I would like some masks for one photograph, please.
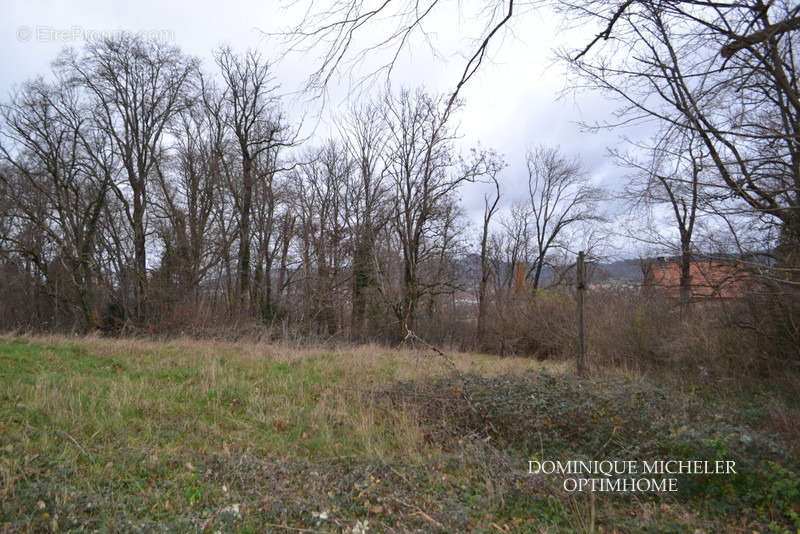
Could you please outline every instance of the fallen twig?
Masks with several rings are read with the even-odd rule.
[[[413,504],[407,503],[396,497],[391,498],[397,502],[409,508],[416,509],[416,512],[410,515],[418,515],[420,516],[432,524],[443,530],[446,530],[442,524],[432,517],[419,507]]]
[[[86,451],[78,442],[74,437],[67,433],[58,429],[54,429],[55,433],[63,436],[70,440],[90,461],[94,461],[93,456]]]
[[[328,531],[326,531],[311,529],[287,526],[287,525],[276,524],[265,522],[261,523],[266,526],[278,528],[282,529],[296,532],[315,533],[324,533]]]

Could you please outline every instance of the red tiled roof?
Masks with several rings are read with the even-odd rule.
[[[712,261],[691,261],[690,268],[691,299],[732,298],[740,297],[752,287],[753,280],[749,272],[740,265],[734,262]],[[678,298],[680,293],[680,285],[681,271],[679,261],[657,261],[650,263],[647,282],[652,286],[666,291],[669,296]]]

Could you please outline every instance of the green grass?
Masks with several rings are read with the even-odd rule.
[[[369,530],[562,532],[584,531],[661,532],[745,530],[791,532],[799,528],[800,481],[796,432],[784,421],[797,419],[798,404],[765,386],[730,395],[716,388],[675,390],[637,378],[610,376],[589,381],[572,378],[564,365],[457,353],[453,358],[462,375],[456,376],[442,357],[421,352],[370,347],[332,350],[183,340],[170,343],[129,340],[5,337],[0,342],[0,531],[37,531],[46,530],[259,532],[289,528],[317,531],[348,531],[367,522]],[[527,459],[534,457],[556,459],[732,458],[743,471],[740,477],[684,478],[680,494],[635,498],[624,495],[569,495],[560,488],[560,480],[527,475]]]

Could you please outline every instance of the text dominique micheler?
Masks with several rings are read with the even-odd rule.
[[[595,460],[587,461],[573,460],[564,462],[547,460],[528,460],[528,474],[564,475],[563,489],[568,492],[582,491],[593,492],[673,492],[678,490],[677,479],[670,475],[735,475],[735,461],[729,460],[655,460],[649,461],[627,460]]]

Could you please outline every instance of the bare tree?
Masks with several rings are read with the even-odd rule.
[[[695,229],[704,204],[714,200],[706,194],[701,180],[707,155],[694,132],[669,128],[660,138],[653,148],[647,152],[649,156],[644,163],[633,155],[617,153],[618,159],[625,165],[635,170],[637,175],[628,185],[625,193],[635,206],[642,201],[646,207],[667,206],[671,215],[669,228],[677,230],[679,240],[678,247],[680,262],[680,302],[682,316],[687,317],[692,293],[691,265],[694,248]],[[645,235],[642,222],[645,218],[641,217],[632,237],[654,244],[671,245],[669,237],[662,236],[658,228],[654,228],[655,235]]]
[[[346,233],[347,207],[345,195],[353,168],[353,163],[339,144],[329,140],[329,143],[314,153],[309,163],[299,166],[293,176],[300,226],[299,236],[301,245],[304,297],[304,317],[318,324],[323,335],[332,335],[340,331],[343,325],[343,295],[347,279],[344,267],[349,258]]]
[[[498,290],[502,288],[520,290],[526,277],[531,254],[530,219],[532,215],[528,202],[515,202],[506,213],[500,219],[501,230],[492,235],[492,241],[493,255],[495,259],[495,271],[504,275],[498,278]]]
[[[139,322],[144,322],[147,281],[147,219],[149,199],[149,183],[154,173],[155,165],[161,156],[163,135],[175,114],[188,105],[186,95],[187,81],[196,68],[196,61],[186,57],[176,47],[130,34],[124,33],[116,36],[88,42],[82,54],[70,49],[58,60],[59,69],[78,86],[83,88],[92,102],[94,119],[110,140],[123,168],[125,180],[113,183],[113,190],[124,207],[126,217],[133,234],[136,285],[135,314]]]
[[[557,250],[570,250],[570,244],[563,241],[568,229],[581,223],[600,220],[597,210],[597,204],[603,193],[601,189],[593,186],[577,159],[564,156],[559,150],[540,146],[527,153],[528,185],[534,244],[532,263],[529,268],[529,275],[534,290],[539,288],[544,268],[547,264],[548,256]]]
[[[273,265],[286,248],[292,237],[291,213],[289,212],[286,185],[277,172],[273,171],[262,172],[263,178],[256,183],[254,194],[254,210],[253,214],[256,261],[255,275],[253,283],[253,296],[258,305],[262,319],[266,321],[272,321],[278,311],[275,304],[275,292],[273,286]],[[277,290],[281,290],[280,281]],[[272,164],[268,158],[267,163]]]
[[[253,196],[257,181],[273,175],[277,168],[277,156],[280,148],[289,146],[293,143],[288,134],[288,129],[280,109],[276,86],[271,74],[270,64],[259,54],[252,50],[239,57],[228,48],[222,48],[216,54],[216,61],[224,82],[223,99],[225,106],[223,112],[224,122],[236,139],[241,163],[241,174],[239,179],[230,183],[238,220],[239,247],[238,262],[239,297],[243,306],[249,307],[251,266],[251,252]]]
[[[158,207],[158,217],[168,223],[161,230],[164,256],[170,258],[181,298],[190,298],[195,306],[199,305],[201,284],[210,271],[221,262],[222,250],[230,243],[230,236],[218,230],[223,213],[217,208],[224,203],[223,157],[225,159],[224,132],[213,113],[199,100],[191,106],[180,111],[171,130],[175,143],[174,156],[156,164],[157,185],[154,202]]]
[[[472,181],[484,172],[485,159],[481,157],[464,165],[458,165],[452,147],[453,133],[446,128],[443,115],[447,113],[447,99],[431,97],[420,91],[415,92],[401,91],[398,95],[387,94],[384,106],[385,119],[389,136],[386,162],[387,174],[392,183],[395,203],[392,223],[402,251],[402,297],[393,304],[402,334],[414,329],[417,306],[422,296],[433,289],[436,282],[432,280],[424,286],[419,277],[421,265],[435,256],[444,242],[435,239],[446,235],[449,213],[447,208],[459,186],[464,182]]]
[[[374,321],[374,309],[377,304],[376,292],[378,287],[375,256],[375,240],[390,218],[385,202],[388,187],[384,184],[385,168],[382,164],[387,141],[386,125],[382,120],[379,103],[371,103],[353,108],[340,126],[340,131],[349,154],[355,165],[355,170],[347,187],[346,197],[350,205],[347,223],[353,239],[351,337],[356,340],[363,339],[370,329],[370,323]]]
[[[2,239],[17,252],[31,260],[47,278],[51,277],[51,267],[58,268],[71,280],[72,290],[62,289],[59,296],[71,306],[75,305],[80,311],[81,328],[86,329],[96,324],[95,303],[92,293],[96,238],[107,192],[111,184],[112,166],[102,157],[103,149],[97,143],[91,123],[76,91],[64,83],[49,84],[39,80],[25,85],[9,106],[2,107],[2,117],[6,127],[0,143],[0,159],[8,164],[7,172],[0,173],[0,180],[6,185],[6,193],[16,206],[16,228],[23,221],[33,226],[39,235],[54,247],[51,256],[23,233],[5,233]]]
[[[492,275],[489,238],[491,221],[497,211],[501,195],[499,180],[497,174],[502,166],[498,165],[490,170],[489,177],[495,188],[494,197],[490,200],[490,195],[484,195],[484,208],[482,230],[480,242],[480,258],[481,266],[478,293],[478,313],[476,339],[479,345],[484,341],[486,333],[486,325],[488,309],[488,288],[490,279]]]

